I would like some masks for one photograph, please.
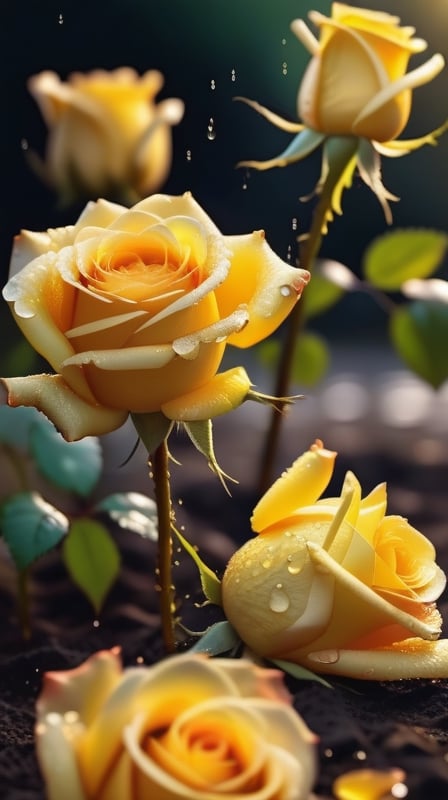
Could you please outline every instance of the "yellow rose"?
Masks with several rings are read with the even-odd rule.
[[[171,657],[149,668],[139,667],[122,670],[116,649],[97,653],[75,670],[47,673],[37,705],[36,741],[39,761],[46,784],[48,800],[206,800],[225,798],[264,800],[307,800],[315,774],[314,737],[290,705],[290,699],[281,682],[281,673],[257,667],[243,659],[214,659],[188,654]]]
[[[144,196],[159,188],[165,181],[171,165],[171,126],[179,123],[183,116],[184,106],[181,100],[172,98],[155,103],[155,97],[163,85],[163,75],[154,69],[139,77],[133,69],[124,67],[110,72],[97,70],[88,74],[74,73],[64,82],[53,72],[45,71],[29,79],[29,88],[39,106],[49,130],[45,165],[40,168],[48,182],[64,195],[70,197],[83,193],[93,197],[118,190],[131,189],[139,196]]]
[[[445,575],[436,564],[434,546],[402,517],[386,514],[386,484],[380,484],[365,498],[361,499],[361,487],[352,472],[347,473],[340,498],[318,499],[331,479],[336,454],[323,448],[322,442],[317,441],[272,486],[254,509],[251,526],[257,534],[232,556],[222,581],[222,602],[227,617],[245,643],[261,656],[297,663],[318,672],[381,680],[415,677],[448,677],[448,640],[435,641],[440,633],[441,620],[435,602],[445,587]]]
[[[104,433],[122,425],[129,412],[142,413],[160,411],[171,420],[208,420],[242,403],[251,385],[242,367],[216,375],[227,343],[245,348],[268,336],[285,319],[309,278],[309,273],[286,264],[271,251],[261,230],[247,235],[224,236],[189,193],[179,197],[153,195],[129,209],[103,200],[88,204],[76,225],[40,233],[22,232],[13,250],[10,280],[2,291],[20,328],[33,347],[48,361],[57,374],[5,379],[9,405],[36,406],[52,420],[68,440]]]
[[[291,27],[301,41],[307,45],[313,56],[302,81],[298,96],[298,114],[307,126],[328,135],[352,135],[380,142],[387,142],[396,138],[405,127],[410,114],[413,89],[429,81],[442,69],[444,61],[439,53],[412,72],[406,73],[409,57],[426,49],[427,43],[421,39],[413,38],[414,27],[399,27],[400,19],[385,12],[372,11],[336,2],[332,4],[331,19],[313,10],[308,16],[320,30],[320,42],[316,41],[301,19],[295,20]]]

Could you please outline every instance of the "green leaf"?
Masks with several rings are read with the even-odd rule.
[[[437,389],[448,377],[448,361],[446,347],[448,339],[448,308],[447,304],[430,301],[418,300],[408,305],[399,307],[392,315],[390,329],[392,342],[398,354],[409,368]]]
[[[308,319],[318,315],[324,312],[336,304],[344,294],[344,290],[353,290],[359,283],[358,279],[354,275],[348,268],[338,262],[330,260],[317,260],[312,272],[312,278],[301,301],[304,302],[305,315]]]
[[[300,680],[312,680],[320,683],[328,688],[333,689],[332,685],[329,683],[319,675],[297,664],[283,660],[270,659],[271,662],[288,674]]]
[[[96,510],[107,513],[120,527],[136,533],[143,537],[157,542],[158,536],[158,522],[157,507],[154,500],[142,494],[134,492],[128,492],[126,493],[115,493],[101,500],[95,507]]]
[[[140,438],[145,446],[148,454],[153,453],[162,442],[167,439],[172,429],[174,423],[166,417],[160,412],[155,412],[151,413],[135,413],[131,414],[132,421]]]
[[[69,534],[65,540],[63,550],[63,559],[69,573],[74,582],[85,594],[92,604],[96,612],[100,610],[107,594],[118,575],[120,567],[120,557],[118,549],[106,528],[99,523],[87,518],[77,519],[72,525]]]
[[[309,387],[315,386],[324,376],[328,368],[330,359],[328,348],[324,340],[319,336],[310,332],[303,332],[297,340],[295,349],[292,373],[292,378],[297,383]]]
[[[36,492],[19,492],[3,504],[1,514],[1,525],[4,538],[9,548],[12,557],[19,570],[24,570],[35,560],[56,546],[67,533],[69,526],[69,522],[66,516],[57,509],[48,503]]]
[[[200,575],[201,586],[205,596],[209,602],[218,605],[222,605],[221,596],[221,584],[216,574],[203,562],[195,548],[181,534],[173,525],[173,531],[176,536],[183,547],[192,558],[198,568]]]
[[[241,641],[229,622],[225,621],[220,621],[211,626],[207,630],[195,645],[190,648],[189,652],[204,653],[211,656],[216,656],[234,649]]]
[[[224,488],[228,491],[225,481],[227,479],[235,483],[237,482],[223,471],[220,467],[215,456],[213,441],[213,429],[211,420],[202,420],[200,421],[183,422],[183,426],[190,439],[198,451],[205,456],[211,469],[217,476],[220,480]]]
[[[83,497],[88,496],[99,479],[102,468],[102,456],[99,441],[96,437],[87,437],[80,441],[74,442],[67,442],[49,421],[44,418],[45,425],[41,422],[32,426],[30,430],[30,449],[39,470],[45,477],[57,486],[66,490],[74,492]]]
[[[448,237],[445,233],[433,230],[417,229],[392,231],[374,240],[367,250],[364,255],[364,273],[369,282],[379,289],[390,291],[399,290],[402,284],[407,280],[417,278],[426,278],[433,274],[440,265],[445,253],[448,243]]]

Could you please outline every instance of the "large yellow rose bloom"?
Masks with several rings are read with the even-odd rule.
[[[46,785],[48,800],[222,800],[308,800],[315,775],[315,738],[291,706],[291,698],[282,683],[280,671],[258,668],[246,659],[212,659],[190,654],[171,657],[154,666],[122,669],[117,650],[97,653],[77,668],[68,671],[47,673],[37,705],[36,741],[39,760]]]
[[[331,479],[336,454],[317,442],[272,485],[254,509],[251,526],[257,534],[233,555],[222,579],[222,601],[226,615],[245,643],[262,656],[297,663],[315,671],[374,680],[448,676],[448,640],[435,641],[440,633],[441,619],[435,603],[445,586],[445,575],[435,562],[435,551],[431,542],[400,516],[386,514],[386,485],[380,484],[362,500],[360,485],[353,473],[347,473],[340,497],[318,499]]]
[[[288,315],[309,278],[309,274],[282,261],[269,247],[261,230],[248,235],[224,236],[190,194],[177,197],[153,195],[129,209],[103,200],[88,204],[76,225],[40,233],[25,231],[17,238],[13,252],[10,278],[3,292],[19,327],[35,349],[48,361],[56,374],[5,379],[9,405],[35,405],[52,420],[68,440],[104,433],[120,426],[129,413],[162,412],[169,420],[208,420],[242,403],[250,390],[250,381],[242,367],[216,375],[227,344],[246,348],[270,335]]]
[[[53,71],[44,71],[29,79],[29,89],[38,104],[49,130],[45,161],[39,168],[40,173],[62,196],[70,199],[81,194],[94,197],[120,192],[133,192],[137,199],[153,192],[162,186],[170,170],[172,157],[171,127],[181,121],[184,110],[184,103],[175,97],[156,103],[155,99],[163,84],[163,76],[158,70],[150,70],[140,77],[132,68],[123,67],[113,71],[97,70],[86,74],[72,73],[64,83]]]

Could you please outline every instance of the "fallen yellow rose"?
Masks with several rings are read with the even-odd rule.
[[[49,800],[214,800],[225,798],[264,800],[307,800],[315,775],[315,738],[292,707],[279,671],[259,668],[244,659],[214,659],[188,654],[171,657],[151,667],[139,667],[122,670],[118,650],[98,652],[75,670],[46,673],[42,692],[37,702],[36,742],[38,756]]]
[[[83,194],[92,197],[132,191],[137,199],[159,189],[163,184],[169,172],[172,158],[171,127],[181,121],[184,111],[184,103],[174,97],[156,103],[155,98],[163,85],[163,76],[158,70],[150,70],[140,77],[132,68],[123,67],[112,71],[96,70],[88,74],[74,73],[63,83],[55,72],[45,71],[30,78],[28,85],[31,93],[37,102],[49,130],[45,162],[38,164],[39,172],[61,195],[69,200]],[[33,153],[34,164],[37,158]]]
[[[4,379],[10,406],[33,405],[45,413],[68,440],[105,433],[121,426],[129,413],[162,412],[169,420],[207,420],[238,406],[247,397],[251,384],[243,367],[217,374],[227,343],[246,348],[270,335],[287,316],[309,279],[309,273],[286,264],[270,249],[261,230],[247,235],[224,236],[189,193],[178,197],[154,195],[128,209],[104,200],[89,203],[75,225],[39,233],[23,231],[14,244],[9,282],[2,291],[20,328],[33,347],[48,361],[56,374]]]
[[[297,663],[316,672],[379,680],[419,677],[448,677],[448,640],[436,641],[440,633],[441,619],[435,603],[445,586],[446,577],[435,561],[435,551],[431,542],[400,516],[386,514],[386,485],[380,484],[362,500],[360,483],[351,472],[347,473],[340,497],[318,499],[332,477],[336,453],[325,449],[319,440],[272,485],[253,511],[252,528],[258,535],[242,546],[231,558],[222,580],[222,602],[227,618],[246,644],[257,654],[273,659]]]
[[[406,72],[410,57],[426,49],[427,44],[423,39],[413,37],[415,30],[411,26],[400,27],[400,18],[389,13],[354,7],[336,1],[331,8],[331,18],[316,11],[309,12],[309,19],[321,30],[319,43],[302,20],[295,20],[290,27],[311,52],[312,58],[303,77],[298,96],[298,115],[307,126],[328,135],[344,135],[351,134],[379,142],[387,142],[396,138],[407,124],[411,110],[412,90],[432,80],[444,66],[443,56],[437,54],[411,72]]]

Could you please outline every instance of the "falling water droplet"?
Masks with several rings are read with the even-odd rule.
[[[61,12],[58,16],[58,24],[61,25],[65,22],[64,21],[63,15]]]
[[[207,138],[211,141],[213,141],[216,137],[216,133],[214,125],[214,120],[211,116],[207,127]]]
[[[269,601],[269,606],[270,610],[276,613],[284,613],[289,608],[290,604],[290,600],[288,596],[284,590],[282,584],[278,584],[272,589]]]
[[[282,38],[281,44],[284,46],[286,45],[286,38]]]
[[[95,619],[92,624],[94,628],[98,628],[100,625],[100,621],[96,619]]]
[[[216,84],[214,79],[211,79],[210,86],[211,90],[214,91],[216,87]]]
[[[234,82],[236,81],[236,72],[234,68],[231,71],[231,81]]]
[[[288,72],[288,67],[287,62],[284,61],[282,64],[282,74],[286,76]]]
[[[22,138],[20,144],[21,149],[24,151],[28,150],[29,146],[28,141],[26,138]]]
[[[298,220],[295,216],[292,220],[292,230],[297,230],[298,224]]]
[[[288,245],[287,252],[287,261],[290,262],[291,262],[292,258],[292,246],[290,245]]]
[[[189,148],[186,152],[186,157],[187,161],[191,161],[192,158],[192,154],[190,149]]]

